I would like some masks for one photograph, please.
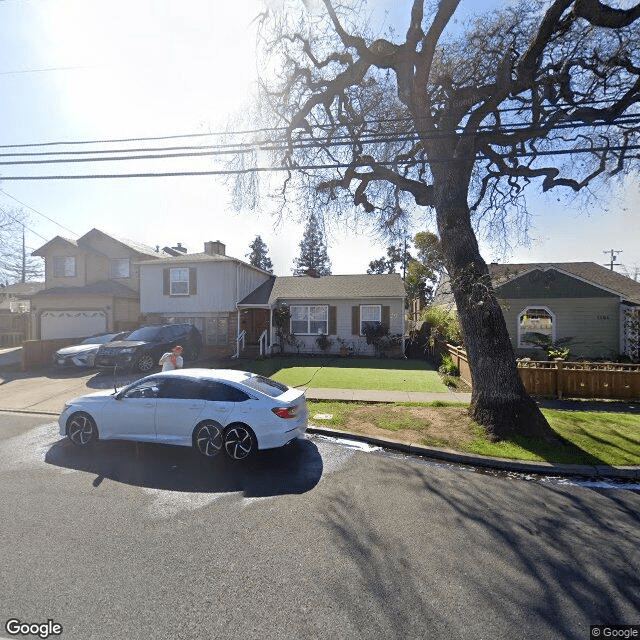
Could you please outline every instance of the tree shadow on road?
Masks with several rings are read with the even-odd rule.
[[[488,609],[511,626],[514,637],[526,637],[527,625],[534,624],[548,629],[549,637],[578,640],[588,636],[590,624],[635,624],[640,606],[640,531],[638,527],[640,508],[640,493],[634,491],[577,489],[459,472],[436,476],[418,468],[405,470],[406,481],[420,481],[430,504],[423,512],[426,521],[433,509],[445,513],[453,526],[451,533],[459,542],[455,564],[464,573],[467,591],[481,595]]]
[[[341,569],[330,592],[336,599],[338,607],[347,614],[352,627],[344,637],[406,640],[410,638],[428,638],[435,640],[441,637],[453,637],[439,634],[446,631],[446,618],[430,596],[431,576],[418,573],[411,560],[413,551],[406,540],[399,535],[395,537],[385,536],[377,530],[376,524],[379,514],[367,512],[358,500],[343,490],[331,496],[322,514],[324,525],[330,532],[334,550],[338,555]]]
[[[223,493],[242,492],[245,497],[263,497],[287,494],[301,494],[314,488],[322,476],[323,462],[317,447],[310,440],[298,439],[286,447],[258,452],[247,461],[233,462],[222,453],[214,459],[206,459],[190,448],[157,444],[120,441],[98,442],[84,450],[64,439],[55,443],[46,454],[45,462],[60,467],[95,474],[94,486],[98,486],[105,478],[129,485],[173,491],[201,493]]]

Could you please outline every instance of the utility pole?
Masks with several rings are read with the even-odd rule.
[[[26,282],[26,257],[25,234],[25,228],[23,223],[22,236],[22,261],[21,278],[21,282],[24,283]]]
[[[614,263],[616,262],[617,256],[618,254],[622,252],[622,250],[616,250],[612,249],[608,251],[603,251],[604,254],[610,254],[610,261],[609,263],[605,263],[604,266],[609,266],[610,270],[613,271],[614,269]]]

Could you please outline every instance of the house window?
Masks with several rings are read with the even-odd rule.
[[[538,343],[547,339],[552,343],[555,339],[556,330],[555,321],[555,317],[549,309],[545,307],[528,307],[519,314],[518,337],[518,347],[523,348],[530,348]]]
[[[189,295],[189,268],[172,268],[170,271],[170,295]]]
[[[291,333],[299,335],[315,335],[319,334],[328,335],[328,306],[324,305],[313,305],[297,306],[291,305]]]
[[[111,259],[111,276],[113,279],[122,278],[130,278],[130,262],[128,258],[123,259]]]
[[[381,323],[382,309],[381,305],[360,305],[360,335],[364,335],[365,327]]]
[[[74,256],[54,256],[53,261],[53,273],[54,277],[74,277],[76,274],[76,262]]]

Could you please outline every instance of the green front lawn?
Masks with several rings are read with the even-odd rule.
[[[303,386],[319,388],[436,392],[448,392],[447,387],[442,383],[439,374],[425,361],[348,358],[306,357],[276,358],[254,361],[243,367],[256,373],[268,376],[290,386]]]
[[[481,428],[470,420],[464,407],[439,402],[426,404],[371,404],[309,401],[310,422],[316,425],[366,435],[378,436],[383,435],[395,440],[428,446],[441,447],[493,457],[572,464],[628,466],[640,464],[640,415],[628,413],[568,411],[542,409],[543,413],[563,443],[550,444],[543,441],[518,437],[499,443],[490,442]],[[329,420],[313,420],[315,414],[328,414],[334,416]]]

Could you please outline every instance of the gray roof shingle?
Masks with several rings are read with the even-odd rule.
[[[277,277],[270,295],[269,302],[273,304],[279,300],[290,299],[324,300],[333,298],[342,299],[381,298],[403,298],[406,294],[400,274],[358,274],[356,275],[333,275],[316,278],[308,276],[287,276]]]
[[[503,264],[491,263],[488,267],[494,287],[499,286],[530,271],[537,269],[542,270],[557,269],[617,294],[624,300],[631,303],[640,305],[640,283],[596,263],[592,262],[560,262],[556,263],[523,263]],[[432,305],[455,305],[448,276],[444,274],[437,288]]]

